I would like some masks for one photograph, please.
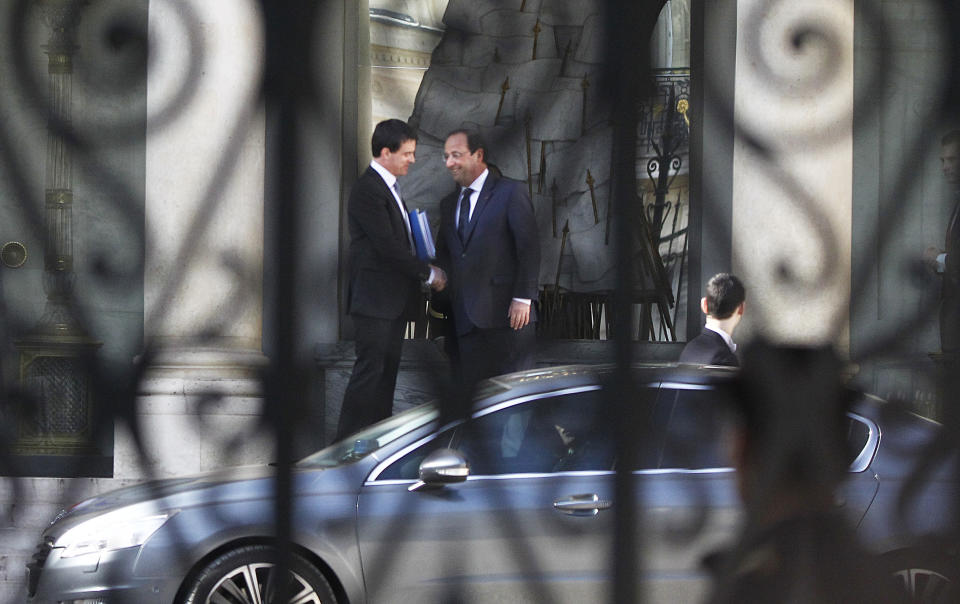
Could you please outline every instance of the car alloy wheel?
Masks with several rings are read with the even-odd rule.
[[[928,568],[907,568],[893,573],[899,584],[904,590],[909,602],[924,603],[946,601],[942,598],[949,592],[951,585],[950,579],[944,575]]]
[[[885,561],[891,575],[902,592],[903,601],[913,604],[927,604],[955,602],[958,586],[956,579],[956,562],[944,556],[925,551],[903,552],[887,556]]]
[[[267,546],[248,546],[224,553],[202,569],[193,582],[184,602],[188,604],[259,604],[263,603],[318,604],[335,604],[336,600],[328,583],[321,573],[297,553],[290,556],[290,568],[283,571],[272,561],[275,557],[275,551]]]

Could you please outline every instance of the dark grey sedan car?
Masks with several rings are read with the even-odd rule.
[[[486,382],[478,393],[470,421],[441,422],[439,406],[427,404],[403,412],[302,460],[293,468],[289,518],[294,546],[285,562],[291,573],[275,573],[276,467],[253,467],[144,484],[88,499],[62,514],[44,533],[29,569],[29,602],[262,602],[282,588],[290,602],[609,602],[612,546],[618,502],[614,496],[617,455],[603,384],[612,368],[569,366],[509,375]],[[717,403],[718,392],[737,377],[729,370],[658,365],[638,367],[633,372],[651,421],[634,470],[643,570],[635,577],[648,602],[697,602],[710,586],[701,562],[706,554],[730,543],[742,521],[741,505],[723,428],[724,406]],[[889,429],[880,422],[882,403],[864,396],[847,415],[850,473],[838,502],[865,542],[885,557],[911,591],[940,595],[953,576],[947,555],[916,549],[917,535],[934,534],[949,522],[950,477],[935,473],[924,483],[903,523],[894,512],[917,447],[934,436],[939,425],[914,416]]]

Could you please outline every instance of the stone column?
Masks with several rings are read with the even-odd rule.
[[[153,59],[147,88],[145,313],[146,373],[139,396],[137,419],[143,432],[145,450],[136,450],[125,427],[117,428],[116,476],[174,475],[241,463],[267,461],[272,451],[269,435],[261,429],[262,397],[258,371],[267,363],[262,351],[262,300],[265,125],[259,90],[264,48],[261,17],[253,0],[188,0],[181,2],[150,2],[149,29]]]

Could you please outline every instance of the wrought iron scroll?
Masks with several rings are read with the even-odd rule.
[[[540,303],[579,339],[609,338],[614,370],[604,389],[606,418],[616,434],[616,536],[610,546],[611,602],[645,602],[648,596],[634,579],[652,565],[642,541],[650,532],[649,518],[628,503],[643,495],[643,485],[630,470],[643,444],[654,439],[648,420],[652,403],[640,393],[631,375],[636,339],[673,340],[677,302],[683,297],[691,206],[708,225],[717,210],[703,199],[684,200],[674,186],[682,171],[704,167],[684,165],[690,131],[703,126],[687,116],[715,111],[723,130],[762,159],[767,174],[822,244],[824,259],[810,277],[802,277],[789,256],[778,263],[778,286],[808,297],[834,273],[828,259],[838,254],[835,238],[817,202],[788,167],[786,144],[816,152],[831,142],[838,116],[771,134],[750,121],[736,121],[734,103],[709,69],[693,74],[650,70],[648,42],[665,0],[603,2],[605,64],[601,78],[578,73],[575,48],[556,48],[546,3],[515,2],[520,11],[538,11],[522,52],[539,61],[554,51],[569,86],[610,104],[613,127],[610,154],[610,192],[605,216],[594,191],[596,169],[582,175],[591,199],[589,216],[615,251],[616,288],[598,293],[561,292],[559,264],[550,290],[542,292]],[[98,158],[108,149],[136,143],[145,131],[162,131],[191,100],[204,68],[197,21],[187,4],[173,14],[183,20],[189,65],[169,104],[153,115],[96,116],[91,122],[70,113],[71,67],[78,51],[69,34],[98,3],[67,0],[18,0],[10,9],[6,36],[14,82],[45,122],[48,150],[43,192],[34,190],[12,129],[0,124],[0,169],[26,223],[44,249],[44,287],[49,308],[38,326],[4,311],[0,331],[4,345],[15,344],[22,358],[19,384],[4,389],[0,435],[0,480],[25,506],[30,504],[29,482],[15,478],[22,452],[76,454],[74,473],[100,437],[117,425],[128,426],[147,479],[153,477],[137,418],[138,393],[158,347],[148,340],[136,362],[121,369],[104,362],[98,351],[99,337],[73,272],[72,215],[83,202],[73,197],[72,171],[82,165],[85,178],[113,202],[121,223],[132,229],[143,229],[143,199]],[[232,131],[239,134],[265,102],[271,111],[270,212],[274,266],[269,342],[274,358],[259,378],[263,389],[263,421],[256,429],[272,438],[275,467],[275,515],[269,538],[282,545],[280,563],[286,565],[298,537],[292,528],[294,442],[309,399],[303,394],[316,369],[298,357],[297,335],[306,320],[295,306],[304,200],[298,186],[303,171],[301,116],[321,117],[339,102],[339,91],[322,90],[318,74],[332,67],[314,62],[321,2],[263,2],[258,3],[267,41],[263,71]],[[811,499],[828,501],[843,469],[828,426],[847,402],[842,382],[851,369],[829,349],[790,349],[758,343],[747,356],[736,396],[763,419],[763,463],[749,489],[742,538],[720,569],[713,601],[732,601],[738,565],[765,534],[763,511],[777,507],[777,489],[791,472],[802,474]],[[788,94],[805,94],[835,80],[840,37],[830,25],[802,15],[779,32],[797,59],[814,61],[805,80],[788,80],[754,34],[765,31],[767,16],[790,0],[759,0],[742,4],[743,54],[770,85]],[[871,239],[882,250],[905,212],[906,192],[916,186],[929,146],[949,112],[960,106],[960,18],[949,0],[932,2],[949,33],[944,48],[945,82],[914,140],[908,141],[893,188],[892,214],[881,218]],[[898,495],[903,517],[935,479],[943,481],[943,463],[958,456],[960,410],[951,397],[960,389],[957,359],[938,355],[942,437],[923,452]],[[532,118],[506,115],[506,92],[523,84],[497,73],[493,127],[515,118],[513,141],[525,161],[528,192],[549,199],[547,225],[562,260],[571,243],[570,221],[558,213],[564,202],[546,175],[548,145],[541,140],[538,174],[534,172]],[[887,90],[889,17],[877,3],[857,2],[858,26],[876,41],[878,61],[853,98],[853,129],[867,128]],[[140,79],[148,66],[150,39],[121,14],[97,23]],[[851,563],[850,541],[839,538],[798,570],[802,579],[790,594],[797,601],[815,601],[819,571]],[[220,190],[237,165],[235,154],[219,158],[184,240],[197,241],[213,225]],[[853,352],[853,363],[871,362],[931,319],[933,308],[918,308],[915,315]],[[455,391],[446,375],[436,377],[445,420],[464,420],[471,392]],[[48,18],[47,73],[35,76],[37,46],[25,24],[35,23],[37,9]],[[635,321],[639,273],[654,275],[662,288],[639,327]],[[123,266],[103,258],[94,277],[119,284],[143,271],[142,257]],[[672,535],[679,541],[701,538],[709,511],[706,500]],[[530,543],[516,543],[509,551],[521,575],[536,576],[540,564]],[[867,265],[854,271],[850,312],[857,312],[866,297]],[[717,106],[691,108],[690,78],[701,78]],[[159,315],[170,311],[180,281],[174,276],[160,294]],[[388,571],[406,552],[398,545],[396,551],[363,562]],[[412,533],[399,510],[388,536],[399,545]],[[551,602],[549,589],[521,585],[517,595],[532,601]],[[507,510],[498,529],[503,536],[518,532],[524,518]],[[87,495],[80,480],[65,487],[66,501]],[[197,341],[200,347],[228,317],[215,317]],[[464,587],[451,579],[446,601],[461,601]],[[638,189],[638,166],[650,182],[647,204]],[[240,288],[255,285],[242,267],[233,267]],[[844,312],[829,318],[832,333],[844,333]],[[189,245],[178,251],[178,261],[188,265],[197,249]],[[908,401],[892,401],[889,415],[911,408]],[[202,405],[216,405],[220,394],[206,391]],[[960,471],[950,466],[947,481],[960,485]],[[83,433],[79,440],[49,438],[67,432]],[[781,320],[757,313],[759,326]],[[53,398],[97,404],[50,404]],[[501,49],[491,50],[491,61],[500,67]],[[247,434],[240,434],[232,446],[242,447]],[[583,102],[583,132],[590,116]],[[945,537],[955,542],[959,527]]]
[[[673,295],[665,303],[674,310],[670,317],[662,308],[658,331],[653,340],[675,340],[678,304],[684,283],[684,269],[686,260],[687,240],[686,218],[683,212],[683,194],[679,191],[675,192],[676,200],[668,199],[673,185],[683,166],[683,158],[689,155],[689,125],[687,119],[690,79],[689,70],[656,70],[653,74],[656,86],[653,95],[641,103],[638,133],[638,156],[646,161],[646,172],[652,191],[652,201],[644,209],[652,243],[663,266],[663,273],[671,283]]]

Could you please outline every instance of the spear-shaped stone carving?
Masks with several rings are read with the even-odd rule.
[[[586,135],[587,107],[588,90],[590,83],[587,75],[585,74],[581,82],[581,86],[583,94],[582,109],[582,122],[581,133]]]
[[[557,224],[558,196],[558,187],[555,178],[551,186],[552,208],[552,223],[553,237],[556,238],[558,233]]]
[[[566,72],[569,58],[569,55],[571,51],[572,39],[568,40],[565,48],[560,70],[560,76],[564,76]]]
[[[567,219],[562,230],[562,236],[560,250],[558,257],[558,262],[553,293],[554,297],[554,308],[557,308],[559,301],[559,283],[561,272],[562,260],[569,234],[569,219]]]
[[[611,203],[610,196],[608,196],[607,202],[607,211],[605,221],[605,245],[609,245],[610,220],[611,218]]]
[[[502,110],[506,93],[510,89],[509,80],[509,76],[507,76],[501,86],[501,94],[495,118],[494,125],[498,123]]]
[[[527,178],[529,194],[532,200],[533,196],[532,166],[531,147],[532,137],[531,128],[532,118],[528,112],[525,119],[525,137],[527,160]]]
[[[532,60],[537,60],[537,48],[539,35],[542,30],[540,24],[540,20],[538,18],[532,30],[534,34],[533,49],[532,56]]]
[[[541,141],[540,161],[538,183],[537,192],[542,194],[546,178],[546,172],[547,168],[546,163],[546,153],[547,141]]]
[[[595,224],[599,224],[599,217],[597,203],[595,195],[595,191],[594,187],[595,181],[589,169],[587,169],[586,183],[590,189],[590,193],[593,211],[595,220]]]

